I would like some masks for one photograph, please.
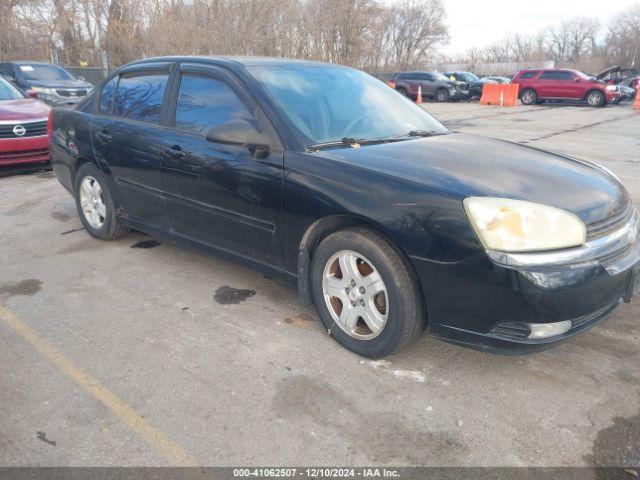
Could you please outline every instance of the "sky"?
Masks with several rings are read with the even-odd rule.
[[[556,0],[537,0],[530,2],[507,0],[443,0],[447,13],[450,36],[450,44],[443,48],[443,52],[451,54],[463,52],[473,46],[484,47],[510,34],[519,33],[525,34],[534,33],[548,26],[576,16],[596,17],[604,24],[624,8],[638,2],[640,0],[617,0],[611,3],[603,0],[582,0],[578,1]]]

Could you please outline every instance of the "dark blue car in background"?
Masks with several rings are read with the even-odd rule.
[[[69,72],[59,65],[41,62],[16,61],[18,62],[0,62],[0,74],[29,95],[42,100],[51,105],[72,105],[80,102],[91,92],[93,85],[81,78],[76,78]]]
[[[76,110],[53,109],[51,159],[59,181],[74,195],[81,220],[91,236],[106,240],[120,237],[132,228],[172,241],[209,250],[244,263],[296,285],[305,304],[313,302],[328,333],[348,349],[368,357],[383,357],[417,339],[425,330],[454,343],[497,352],[524,353],[540,350],[588,329],[606,317],[621,301],[629,301],[637,290],[640,255],[637,212],[622,184],[610,173],[597,165],[502,141],[451,132],[419,107],[381,82],[357,70],[329,64],[261,58],[164,57],[135,62],[113,73]]]

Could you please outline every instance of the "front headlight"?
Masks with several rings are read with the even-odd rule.
[[[607,85],[606,88],[607,91],[612,91],[610,92],[617,91],[618,87],[615,85]]]
[[[553,207],[524,201],[489,197],[469,197],[464,200],[465,211],[476,233],[486,249],[507,252],[517,252],[551,250],[578,246],[584,244],[586,240],[586,228],[583,222],[573,214]]]
[[[54,89],[50,88],[36,87],[31,87],[31,89],[39,94],[57,96],[57,94]]]

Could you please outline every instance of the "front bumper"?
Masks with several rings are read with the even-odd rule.
[[[617,91],[611,91],[607,90],[604,92],[606,104],[607,103],[609,103],[617,99],[622,95]]]
[[[49,161],[50,156],[49,152],[48,135],[42,135],[40,136],[26,137],[20,138],[0,139],[0,167],[30,164],[43,163]]]
[[[512,255],[489,252],[459,263],[439,263],[413,258],[413,262],[422,282],[427,305],[429,328],[434,335],[450,342],[496,353],[527,354],[548,348],[592,327],[602,321],[623,301],[630,301],[640,282],[640,247],[638,214],[634,213],[633,217],[621,228],[582,247],[547,253]],[[548,324],[571,321],[571,328],[564,333],[546,338],[530,338],[530,324]]]
[[[74,106],[81,102],[85,97],[63,97],[47,95],[39,95],[38,99],[42,100],[49,105],[54,106],[63,106],[67,105],[70,106]]]

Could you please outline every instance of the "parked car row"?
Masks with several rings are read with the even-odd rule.
[[[415,100],[420,92],[423,98],[428,98],[443,102],[476,99],[482,95],[483,86],[488,83],[499,84],[514,83],[520,85],[519,98],[524,105],[540,104],[548,101],[561,102],[579,102],[598,107],[634,99],[637,93],[637,89],[640,78],[634,70],[614,67],[596,76],[586,74],[578,70],[566,69],[526,69],[521,71],[512,78],[497,76],[489,76],[481,78],[470,72],[463,71],[439,72],[417,71],[402,72],[395,74],[389,84],[402,94]]]
[[[445,72],[409,71],[395,74],[390,82],[396,90],[406,96],[415,100],[418,95],[419,89],[423,98],[431,98],[441,102],[464,100],[481,97],[482,88],[485,83],[509,83],[507,78],[507,82],[501,81],[497,78],[480,78],[471,72],[459,71]]]

